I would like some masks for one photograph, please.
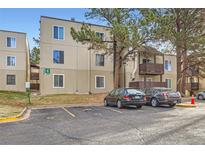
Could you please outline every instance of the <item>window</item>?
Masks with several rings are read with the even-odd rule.
[[[147,82],[152,82],[152,78],[147,78]]]
[[[150,59],[143,59],[143,64],[150,63],[152,63]]]
[[[165,60],[165,66],[164,66],[166,71],[171,71],[172,67],[171,64],[171,60]]]
[[[167,88],[172,88],[172,80],[170,79],[166,79],[166,82]]]
[[[53,87],[56,88],[64,88],[64,75],[63,74],[61,75],[54,75],[53,79],[54,77],[54,83]]]
[[[96,66],[104,66],[104,55],[102,54],[96,54]]]
[[[104,39],[104,33],[98,32],[96,32],[96,37],[97,35],[98,39],[99,37],[102,42]]]
[[[57,26],[53,26],[53,38],[59,40],[63,40],[64,38],[64,27]]]
[[[16,64],[16,57],[12,56],[7,56],[7,66],[15,66]]]
[[[64,51],[54,50],[53,53],[53,63],[56,64],[64,64]]]
[[[7,85],[15,85],[16,83],[16,76],[14,75],[7,75]]]
[[[7,37],[7,47],[12,48],[16,48],[16,38],[12,37]]]
[[[103,76],[96,76],[95,83],[96,81],[95,86],[95,87],[101,89],[105,88],[105,77]]]

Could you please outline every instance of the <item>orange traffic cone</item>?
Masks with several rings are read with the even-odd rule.
[[[195,100],[194,95],[192,95],[191,104],[195,105],[193,104],[195,104]]]

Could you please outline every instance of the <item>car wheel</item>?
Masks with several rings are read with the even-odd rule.
[[[177,104],[169,104],[169,108],[170,106],[171,108],[175,106]]]
[[[104,102],[104,106],[108,106],[109,105],[107,100],[105,98]]]
[[[120,109],[123,107],[121,101],[119,99],[117,102],[117,107]]]
[[[157,107],[158,106],[158,102],[156,98],[154,98],[151,100],[151,104],[153,107]]]
[[[142,108],[142,105],[139,105],[135,107],[138,109]]]
[[[204,98],[203,95],[198,95],[198,99],[201,100],[205,99]]]

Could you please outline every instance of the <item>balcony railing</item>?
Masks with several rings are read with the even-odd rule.
[[[163,64],[157,64],[149,63],[145,63],[143,64],[139,64],[139,74],[142,75],[159,75],[164,74],[164,68]]]
[[[40,87],[40,84],[36,83],[31,83],[30,88],[32,90],[37,90],[38,91]]]
[[[137,81],[135,82],[131,82],[129,83],[129,87],[138,88],[144,88],[159,87],[166,87],[166,82],[153,82],[147,81],[145,85],[144,81]]]
[[[39,73],[31,73],[30,79],[33,80],[39,80]]]

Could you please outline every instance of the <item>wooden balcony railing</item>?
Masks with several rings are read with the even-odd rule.
[[[164,68],[163,64],[157,64],[149,63],[145,63],[143,64],[139,64],[139,74],[142,75],[160,75],[164,74]]]
[[[40,84],[38,83],[31,83],[30,88],[32,90],[39,90],[40,88]]]
[[[159,87],[166,87],[166,82],[153,82],[147,81],[145,85],[144,81],[137,81],[135,82],[131,82],[129,83],[129,87],[138,88],[144,88]]]
[[[39,73],[31,73],[30,79],[33,80],[39,80]]]

